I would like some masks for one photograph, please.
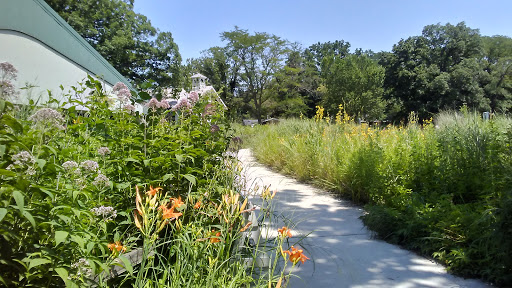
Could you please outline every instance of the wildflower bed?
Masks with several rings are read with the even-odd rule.
[[[486,279],[500,285],[512,285],[512,264],[510,256],[512,252],[512,213],[511,174],[512,170],[510,144],[512,140],[509,119],[501,116],[486,122],[474,114],[468,112],[439,114],[435,120],[437,129],[431,121],[420,126],[412,116],[409,126],[396,127],[392,126],[372,128],[365,124],[360,125],[354,124],[341,111],[332,124],[319,113],[314,120],[283,120],[280,124],[239,129],[258,160],[305,181],[311,181],[365,206],[366,214],[363,218],[364,223],[380,237],[390,242],[403,245],[421,253],[435,258],[456,274]]]
[[[229,126],[223,115],[223,108],[209,95],[202,95],[201,100],[195,92],[183,96],[175,107],[154,98],[147,104],[149,111],[145,115],[135,112],[135,101],[141,102],[142,98],[120,83],[114,86],[114,97],[106,93],[99,82],[90,77],[83,85],[74,88],[67,103],[49,103],[47,107],[13,105],[8,100],[16,96],[9,81],[16,76],[1,62],[0,109],[0,284],[10,287],[77,287],[88,286],[111,287],[233,287],[269,285],[285,279],[279,269],[255,277],[252,270],[247,268],[247,258],[254,259],[261,252],[260,248],[246,245],[248,240],[244,231],[250,226],[245,215],[255,209],[246,209],[248,192],[240,181],[240,170],[236,159],[224,156],[231,139]],[[281,245],[268,245],[276,251],[274,259],[295,264],[307,260],[300,250],[282,251],[283,236],[270,240]],[[77,101],[87,93],[87,101]],[[74,107],[84,107],[80,112]],[[60,108],[67,104],[68,109]]]

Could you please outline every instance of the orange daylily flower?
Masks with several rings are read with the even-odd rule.
[[[115,252],[115,251],[120,252],[125,252],[127,248],[120,243],[120,241],[116,241],[115,243],[111,243],[106,246],[112,251]]]
[[[286,237],[286,236],[290,238],[292,237],[291,230],[285,226],[281,227],[283,228],[278,229],[278,232],[281,236]]]
[[[300,261],[303,265],[305,261],[310,259],[302,253],[304,251],[301,249],[297,249],[293,246],[291,246],[291,251],[284,251],[281,253],[285,254],[285,253],[289,255],[289,260],[295,264],[296,264]]]
[[[216,233],[215,232],[216,231],[214,230],[212,230],[212,234],[214,234],[215,233],[215,234],[216,235],[212,237],[210,237],[210,242],[212,243],[216,243],[221,241],[219,237],[221,234],[221,232],[220,231]]]
[[[170,199],[173,203],[173,208],[178,208],[185,204],[184,203],[181,199],[181,196],[177,197],[179,198],[170,198]]]
[[[202,201],[198,201],[194,206],[193,208],[195,209],[199,209],[200,208],[202,203],[200,202]]]
[[[151,196],[155,196],[158,191],[162,190],[164,189],[160,187],[154,188],[150,185],[150,190],[147,191],[146,194]]]
[[[178,213],[174,212],[174,206],[169,209],[164,205],[162,205],[158,208],[162,210],[162,219],[171,219],[175,218],[176,219],[180,216],[182,216],[182,213]]]

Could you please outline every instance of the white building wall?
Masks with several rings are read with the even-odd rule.
[[[13,83],[20,93],[17,101],[12,101],[21,104],[27,104],[30,98],[40,104],[48,101],[48,90],[51,91],[53,98],[63,101],[71,86],[77,87],[80,82],[87,78],[88,72],[82,68],[53,50],[36,39],[18,32],[2,30],[0,30],[0,62],[10,62],[18,71],[17,81]],[[105,91],[111,90],[112,86],[104,82],[103,83]],[[25,90],[20,90],[21,87],[34,86],[33,88]],[[64,88],[64,92],[60,89],[61,84]]]

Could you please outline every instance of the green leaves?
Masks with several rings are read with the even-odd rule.
[[[55,234],[55,246],[59,246],[58,245],[66,240],[69,234],[67,231],[56,231]]]

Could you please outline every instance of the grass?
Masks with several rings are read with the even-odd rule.
[[[258,160],[300,180],[312,182],[365,206],[368,213],[364,217],[365,224],[382,238],[393,243],[400,244],[435,258],[455,274],[481,278],[502,285],[512,285],[512,262],[509,257],[512,252],[512,222],[511,163],[512,120],[506,117],[498,116],[489,121],[484,121],[476,113],[464,112],[443,112],[434,119],[419,126],[413,114],[407,126],[370,127],[366,124],[358,125],[339,115],[333,124],[320,113],[313,119],[301,120],[297,119],[283,120],[279,125],[259,126],[252,128],[238,127],[239,133]]]

